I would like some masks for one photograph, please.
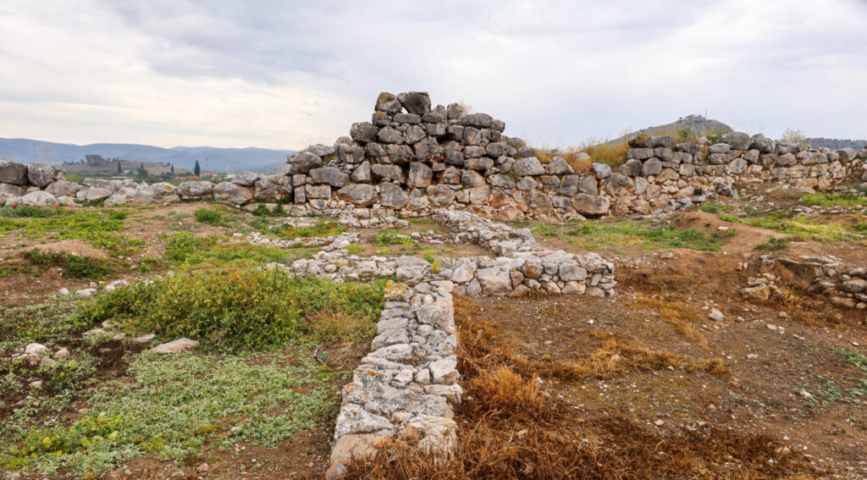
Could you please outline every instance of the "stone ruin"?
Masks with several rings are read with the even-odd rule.
[[[641,136],[631,139],[627,162],[615,169],[604,163],[592,163],[584,153],[577,158],[587,171],[577,171],[566,160],[556,155],[544,166],[522,139],[505,136],[505,123],[483,113],[468,113],[461,104],[432,106],[427,92],[410,92],[397,95],[381,93],[370,121],[352,124],[349,137],[340,137],[333,146],[315,145],[289,155],[282,171],[271,175],[240,173],[229,181],[216,184],[206,181],[184,182],[178,188],[168,183],[137,184],[131,180],[86,179],[81,186],[63,180],[63,170],[47,165],[24,165],[0,161],[0,203],[41,205],[104,200],[106,205],[163,203],[214,198],[240,205],[255,201],[290,202],[289,215],[350,215],[360,219],[429,216],[439,209],[464,210],[483,217],[504,220],[527,218],[556,221],[632,213],[647,214],[676,210],[722,195],[737,195],[735,184],[763,182],[783,183],[799,189],[831,190],[842,180],[857,175],[867,183],[867,147],[859,152],[852,149],[804,148],[800,143],[774,142],[760,134],[728,133],[717,143],[703,139],[678,144],[672,136]]]

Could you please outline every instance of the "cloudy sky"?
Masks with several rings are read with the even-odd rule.
[[[435,2],[384,1],[172,0],[3,0],[0,6],[0,135],[79,144],[103,142],[234,147],[297,148],[347,135],[351,122],[368,119],[379,91],[428,90],[435,105],[461,101],[507,122],[506,134],[550,146],[574,145],[594,138],[616,137],[626,130],[667,123],[692,113],[704,114],[744,131],[776,136],[789,126],[812,136],[867,139],[867,0],[583,1],[442,0]]]

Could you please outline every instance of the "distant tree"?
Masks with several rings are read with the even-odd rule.
[[[171,166],[171,174],[174,175],[175,171],[173,163]]]
[[[105,159],[100,155],[94,154],[87,154],[86,156],[85,154],[86,163],[90,165],[99,165],[105,163]]]
[[[137,172],[137,176],[142,177],[147,177],[148,175],[148,173],[143,164],[142,162],[140,165],[140,167]]]
[[[122,174],[122,169],[121,164],[119,159],[115,159],[117,160],[117,172],[118,174]]]
[[[194,169],[194,176],[200,176],[201,171],[199,163],[197,159],[196,158]]]

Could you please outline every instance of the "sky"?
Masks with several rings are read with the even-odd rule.
[[[381,1],[191,0],[2,0],[0,14],[0,136],[79,144],[100,143],[299,149],[313,143],[329,143],[347,134],[353,122],[369,120],[379,92],[429,91],[434,105],[461,102],[506,122],[506,135],[522,137],[537,146],[562,147],[618,136],[626,131],[667,123],[690,114],[705,114],[738,130],[778,137],[785,128],[797,128],[810,137],[867,139],[867,0],[518,1],[440,0],[436,2]]]

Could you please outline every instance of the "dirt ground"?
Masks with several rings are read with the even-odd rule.
[[[867,374],[847,363],[833,349],[846,349],[864,354],[867,337],[862,312],[831,309],[808,298],[790,305],[742,301],[738,292],[747,275],[736,271],[736,257],[717,253],[676,250],[672,259],[660,259],[658,253],[617,259],[618,296],[611,298],[568,297],[525,299],[463,299],[467,321],[493,320],[517,355],[542,364],[560,364],[588,359],[599,352],[606,340],[612,339],[655,351],[672,353],[689,361],[721,359],[727,373],[717,375],[682,367],[619,372],[614,368],[609,378],[593,378],[579,381],[547,376],[544,370],[537,371],[547,392],[575,410],[581,419],[620,418],[664,436],[710,427],[773,437],[791,451],[801,454],[815,467],[855,478],[867,477],[867,394],[826,395],[827,401],[818,401],[824,389],[857,389],[858,379],[867,380]],[[724,322],[709,321],[707,308],[719,308],[725,315]],[[810,391],[814,405],[799,391]]]

